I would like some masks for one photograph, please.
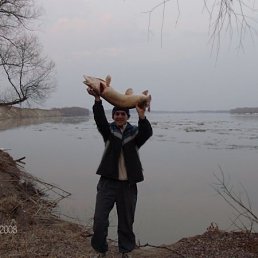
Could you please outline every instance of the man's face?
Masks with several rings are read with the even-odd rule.
[[[118,127],[122,128],[127,122],[128,118],[128,117],[125,111],[119,110],[115,112],[113,117],[114,121]]]

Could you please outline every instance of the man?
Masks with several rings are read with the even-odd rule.
[[[143,180],[142,166],[138,153],[139,148],[152,136],[152,129],[151,125],[145,116],[145,108],[136,107],[139,117],[138,126],[131,125],[128,121],[130,116],[129,109],[116,107],[113,108],[112,113],[113,122],[109,123],[106,117],[100,96],[89,87],[87,90],[89,94],[95,97],[95,101],[93,108],[94,118],[98,129],[102,136],[105,143],[105,150],[102,159],[96,173],[101,176],[97,186],[97,193],[93,229],[94,233],[91,242],[92,246],[98,253],[97,257],[104,257],[109,248],[106,240],[108,233],[109,215],[115,203],[118,217],[118,243],[119,251],[123,257],[131,257],[129,253],[135,248],[136,244],[133,229],[135,210],[137,199],[137,183]]]

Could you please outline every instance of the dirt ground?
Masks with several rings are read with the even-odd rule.
[[[64,197],[66,193],[65,191],[60,191],[59,198],[53,200],[46,196],[50,190],[59,190],[48,184],[38,180],[27,173],[19,166],[20,162],[16,161],[6,152],[0,150],[0,257],[90,257],[94,253],[90,245],[90,240],[92,232],[91,227],[65,221],[58,217],[54,211],[58,201]],[[211,225],[204,234],[182,239],[176,243],[170,245],[158,246],[142,246],[133,251],[133,257],[146,257],[164,258],[169,257],[173,258],[184,257],[188,258],[203,257],[207,258],[211,257],[224,258],[241,258],[258,257],[258,233],[234,232],[225,232],[217,228],[217,225]],[[120,257],[117,249],[116,242],[110,240],[110,249],[106,257]]]

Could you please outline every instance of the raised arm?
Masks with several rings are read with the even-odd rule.
[[[100,96],[90,88],[87,88],[88,93],[93,96],[95,97],[95,102],[93,106],[93,109],[94,119],[96,123],[97,127],[99,131],[103,137],[104,141],[106,142],[110,135],[110,129],[109,124],[107,120]]]
[[[150,123],[147,119],[145,115],[145,108],[141,108],[138,106],[136,106],[136,109],[138,113],[139,118],[138,123],[138,134],[136,137],[136,143],[138,148],[139,148],[152,136],[153,132],[152,127]]]

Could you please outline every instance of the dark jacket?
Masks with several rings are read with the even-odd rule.
[[[147,119],[139,119],[138,123],[138,127],[132,125],[128,123],[123,133],[121,133],[120,129],[116,126],[114,122],[110,123],[107,121],[102,103],[101,101],[95,101],[93,108],[94,117],[97,127],[99,131],[103,137],[105,144],[105,150],[101,161],[99,166],[97,170],[97,174],[106,177],[114,179],[119,179],[118,163],[119,157],[122,150],[123,150],[124,157],[128,180],[133,183],[143,181],[143,171],[140,159],[138,153],[139,148],[152,136],[152,127]]]

